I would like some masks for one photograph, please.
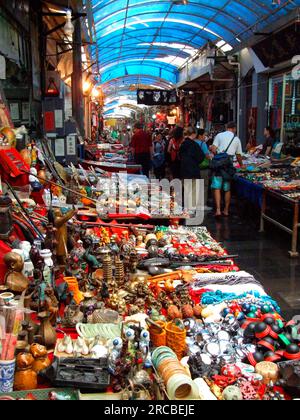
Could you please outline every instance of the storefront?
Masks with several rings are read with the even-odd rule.
[[[299,141],[300,129],[300,80],[295,80],[293,77],[291,71],[271,77],[269,83],[269,118],[270,126],[276,130],[278,138],[282,139],[287,144],[296,146]]]
[[[237,111],[237,74],[235,65],[232,65],[222,51],[208,45],[199,55],[196,59],[180,70],[178,88],[182,90],[181,103],[184,124],[195,125],[200,128],[204,128],[209,132],[214,133],[224,129],[225,124],[232,120]]]

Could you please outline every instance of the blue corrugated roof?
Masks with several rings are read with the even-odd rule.
[[[271,0],[188,0],[186,4],[181,0],[92,0],[93,10],[97,36],[97,44],[100,59],[101,83],[108,85],[112,82],[116,90],[120,84],[149,84],[149,78],[153,85],[174,84],[177,79],[177,69],[198,50],[210,41],[215,43],[222,41],[232,47],[236,47],[239,43],[246,40],[252,35],[254,30],[259,31],[300,5],[300,0],[288,1],[284,0],[278,1],[279,5],[273,6]]]

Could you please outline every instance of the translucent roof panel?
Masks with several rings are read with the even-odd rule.
[[[99,53],[100,82],[105,85],[113,82],[117,90],[119,84],[132,84],[132,78],[138,79],[138,84],[148,84],[149,78],[163,88],[167,84],[175,84],[177,80],[178,69],[192,56],[210,41],[220,45],[226,45],[226,51],[237,46],[243,41],[247,40],[256,31],[262,31],[266,26],[300,6],[300,0],[287,1],[282,0],[273,6],[272,0],[118,0],[91,0],[93,9],[97,38],[97,49]],[[92,48],[96,56],[96,47]]]

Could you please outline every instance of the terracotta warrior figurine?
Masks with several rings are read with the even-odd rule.
[[[67,222],[74,217],[77,211],[76,210],[72,210],[63,215],[60,209],[54,209],[54,225],[56,229],[56,235],[57,245],[56,254],[58,261],[58,263],[65,264],[66,258],[68,254],[67,247],[67,233],[68,235],[67,226]]]
[[[23,293],[27,289],[29,285],[29,281],[27,277],[25,277],[22,273],[24,266],[24,262],[22,256],[16,253],[11,252],[6,254],[4,258],[4,262],[8,268],[8,271],[5,276],[5,283],[12,292],[19,293]]]

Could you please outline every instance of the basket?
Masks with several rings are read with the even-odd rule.
[[[166,332],[166,334],[167,346],[171,348],[176,354],[179,360],[183,358],[186,353],[187,346],[186,345],[186,329],[182,330],[172,322],[168,322],[165,328]]]
[[[162,321],[156,321],[157,326],[153,324],[149,327],[150,336],[153,347],[157,347],[166,346],[167,337],[166,336],[166,331],[165,329],[166,323]]]

